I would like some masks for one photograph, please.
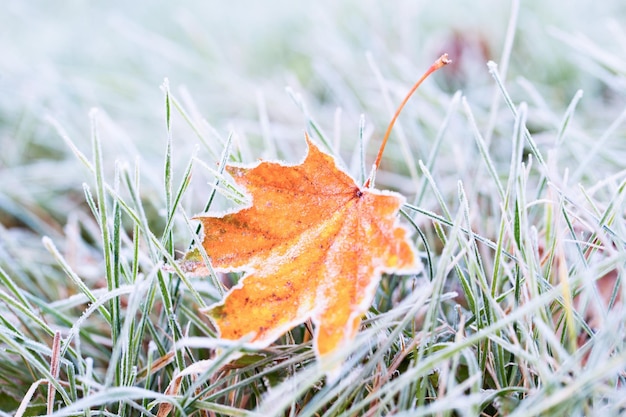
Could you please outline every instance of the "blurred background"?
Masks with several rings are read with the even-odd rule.
[[[540,145],[551,144],[566,109],[578,89],[585,90],[570,129],[572,155],[564,155],[565,161],[581,157],[624,111],[626,87],[626,4],[622,0],[553,2],[489,0],[478,2],[444,0],[342,1],[297,2],[282,0],[259,2],[248,0],[187,2],[141,1],[92,2],[76,0],[40,1],[5,0],[0,17],[0,223],[6,227],[25,226],[36,235],[60,233],[72,211],[83,207],[82,183],[92,179],[58,134],[61,127],[81,151],[91,156],[89,111],[99,108],[99,131],[104,147],[106,171],[112,173],[117,162],[133,165],[139,157],[144,180],[144,192],[158,201],[162,196],[162,168],[167,137],[163,85],[166,78],[173,93],[209,145],[204,144],[176,110],[172,115],[175,173],[179,173],[199,146],[198,156],[211,166],[218,160],[224,138],[233,132],[236,152],[245,161],[276,157],[296,162],[304,155],[302,135],[312,117],[354,175],[358,176],[359,117],[364,114],[368,165],[372,161],[392,112],[418,76],[444,51],[455,62],[429,79],[404,111],[396,134],[405,140],[404,148],[392,137],[378,184],[414,194],[415,161],[426,158],[456,90],[466,96],[479,128],[489,139],[497,165],[501,148],[503,165],[507,165],[513,116],[503,103],[494,119],[493,104],[502,100],[485,62],[495,60],[515,103],[529,102],[529,127]],[[456,114],[450,122],[435,175],[450,182],[452,191],[472,166],[472,155],[473,139],[464,116]],[[616,148],[599,152],[597,180],[621,166],[614,149],[623,149],[624,129],[619,122],[609,142]],[[187,202],[190,211],[200,210],[200,200]],[[208,182],[201,174],[199,184]]]

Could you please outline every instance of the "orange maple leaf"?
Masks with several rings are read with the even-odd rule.
[[[230,166],[226,168],[236,182],[250,193],[253,205],[236,212],[219,217],[203,215],[194,217],[202,222],[204,232],[203,245],[215,269],[225,271],[245,271],[245,276],[228,293],[223,301],[204,310],[216,325],[222,338],[235,340],[251,334],[251,344],[265,348],[286,331],[311,318],[315,325],[315,348],[318,355],[323,357],[339,349],[354,338],[363,315],[370,306],[382,273],[418,273],[422,267],[406,229],[398,223],[397,214],[405,199],[397,193],[359,187],[351,177],[339,168],[331,156],[320,151],[307,136],[308,154],[301,164],[292,166],[273,162],[262,162],[250,167]]]
[[[238,211],[220,216],[202,215],[194,217],[203,224],[204,235],[202,245],[217,271],[243,271],[244,275],[238,284],[231,289],[222,301],[203,310],[215,324],[221,338],[231,340],[247,339],[253,347],[266,347],[285,332],[310,318],[315,325],[314,348],[324,367],[324,361],[354,339],[362,318],[372,302],[376,288],[383,273],[420,273],[422,266],[407,230],[398,221],[398,212],[405,200],[400,194],[371,188],[371,177],[362,188],[346,173],[338,167],[333,157],[321,151],[307,136],[308,153],[301,165],[290,165],[274,162],[261,162],[249,167],[232,165],[225,167],[237,184],[245,188],[252,198],[252,205]],[[392,126],[409,97],[428,75],[450,61],[444,53],[415,85],[399,107],[388,128],[374,165],[374,171],[378,166]],[[189,273],[205,270],[196,253],[190,252],[182,265]]]

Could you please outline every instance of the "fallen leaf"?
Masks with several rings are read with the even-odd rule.
[[[244,337],[255,347],[266,347],[285,332],[309,319],[315,324],[314,345],[316,353],[322,362],[331,354],[340,350],[353,340],[361,322],[361,318],[371,304],[382,273],[418,273],[422,267],[407,231],[398,221],[398,212],[405,200],[397,193],[359,187],[352,178],[338,167],[333,157],[323,152],[307,137],[308,153],[302,164],[290,165],[274,162],[261,162],[249,167],[230,166],[226,168],[237,184],[245,188],[252,198],[252,206],[221,216],[201,215],[194,218],[202,222],[204,235],[202,244],[216,271],[246,271],[240,282],[229,291],[223,301],[203,310],[211,319],[224,339],[237,340]],[[186,270],[199,272],[204,266],[191,251],[183,263]]]

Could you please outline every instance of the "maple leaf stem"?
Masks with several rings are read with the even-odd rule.
[[[427,77],[437,70],[450,63],[451,61],[448,57],[448,53],[444,53],[435,61],[414,85],[405,97],[397,109],[393,117],[388,126],[384,136],[375,161],[373,165],[372,175],[367,180],[363,187],[369,187],[373,185],[372,179],[375,172],[378,168],[382,159],[382,155],[392,129],[400,113],[412,95]]]

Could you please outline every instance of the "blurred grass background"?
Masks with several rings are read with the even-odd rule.
[[[9,0],[0,15],[0,124],[2,212],[5,219],[38,209],[62,224],[72,204],[67,198],[82,182],[76,162],[44,117],[53,116],[80,146],[89,138],[88,110],[96,106],[106,113],[111,134],[103,144],[108,155],[132,161],[136,155],[146,160],[148,168],[161,158],[165,142],[163,95],[159,88],[166,76],[175,95],[183,89],[195,103],[198,117],[203,117],[224,136],[231,130],[260,146],[263,133],[279,143],[300,143],[304,117],[284,90],[287,85],[303,96],[310,112],[330,136],[336,128],[336,109],[341,108],[340,135],[349,144],[356,139],[359,115],[363,113],[379,139],[389,118],[389,106],[382,98],[371,62],[375,64],[392,91],[392,106],[424,68],[442,52],[449,52],[455,64],[433,80],[446,95],[460,88],[476,111],[479,127],[485,120],[495,89],[484,62],[501,60],[512,2],[401,1],[385,3],[372,1],[320,2],[305,4],[277,0],[262,4],[253,1],[173,3],[163,1],[90,3],[85,1],[27,2]],[[568,4],[522,1],[507,76],[514,101],[531,101],[531,127],[539,131],[553,127],[578,88],[586,92],[575,121],[592,136],[606,128],[624,107],[624,29],[620,26],[626,7],[621,1],[594,2],[577,0]],[[442,113],[417,99],[413,106],[422,128],[437,127]],[[416,131],[420,136],[412,139],[417,152],[416,159],[422,158],[433,132]],[[185,155],[194,145],[194,137],[184,130],[176,138],[178,152]],[[271,157],[271,149],[259,149],[246,158]],[[259,102],[270,124],[262,127],[259,122]]]
[[[377,187],[399,189],[413,201],[420,180],[415,161],[426,160],[455,91],[462,91],[490,148],[491,158],[501,174],[508,170],[514,118],[506,107],[485,62],[495,60],[514,102],[528,102],[528,127],[566,190],[584,185],[603,208],[626,171],[626,4],[622,0],[553,2],[530,1],[342,1],[296,2],[281,0],[262,2],[247,0],[193,2],[141,1],[134,2],[40,1],[7,0],[0,13],[0,265],[23,284],[31,295],[52,303],[65,298],[75,291],[64,286],[52,257],[40,242],[43,235],[52,237],[88,285],[101,286],[102,255],[98,248],[98,230],[89,219],[82,184],[93,180],[58,133],[61,126],[81,151],[91,156],[90,108],[99,108],[105,177],[112,178],[117,165],[141,163],[142,197],[151,223],[163,227],[163,162],[167,139],[163,86],[164,78],[210,145],[205,146],[181,116],[173,112],[173,170],[176,184],[194,152],[211,167],[218,161],[224,138],[234,133],[234,153],[247,162],[263,157],[299,161],[303,153],[303,133],[312,117],[356,177],[360,115],[364,114],[369,163],[373,160],[382,134],[397,104],[426,67],[444,51],[455,62],[430,78],[408,105],[387,149]],[[433,174],[444,197],[453,205],[457,195],[457,181],[463,181],[469,195],[489,194],[475,177],[479,156],[465,116],[458,110],[449,121]],[[198,169],[183,205],[188,216],[200,212],[207,197],[210,174]],[[566,110],[580,88],[584,91],[558,152],[551,153]],[[488,238],[496,234],[497,220],[488,209],[475,225]],[[184,250],[190,239],[183,223],[179,221],[177,246]],[[437,212],[435,198],[427,195],[420,203]],[[495,201],[484,206],[495,211]]]

